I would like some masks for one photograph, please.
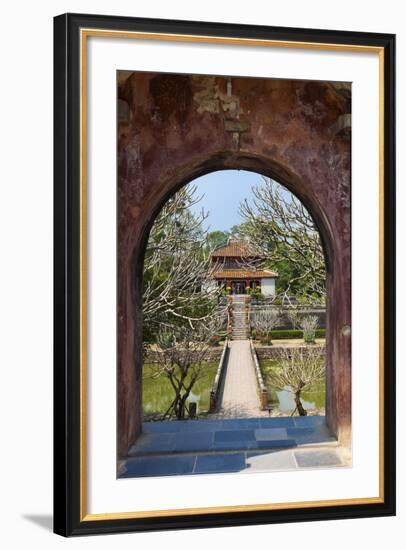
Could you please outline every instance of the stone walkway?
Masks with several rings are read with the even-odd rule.
[[[207,420],[152,422],[144,423],[143,433],[130,450],[128,458],[119,463],[118,477],[161,476],[183,474],[271,471],[298,469],[340,467],[348,465],[342,459],[336,440],[327,429],[324,416],[295,417]]]
[[[235,340],[229,342],[229,350],[224,378],[224,384],[222,390],[220,409],[218,413],[211,415],[212,418],[248,418],[265,416],[269,416],[269,412],[260,410],[260,405],[255,374],[254,366],[250,350],[250,344],[248,339],[244,340]]]

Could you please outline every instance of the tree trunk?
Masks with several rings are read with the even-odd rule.
[[[181,396],[183,397],[179,397],[176,410],[176,416],[178,420],[184,420],[185,416],[185,405],[187,397],[185,396]]]
[[[301,402],[300,398],[301,390],[300,390],[296,392],[295,393],[295,401],[296,407],[300,416],[307,416],[307,412],[304,408]]]

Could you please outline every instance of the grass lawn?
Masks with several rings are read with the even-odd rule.
[[[150,417],[165,413],[174,398],[174,391],[168,379],[163,375],[156,377],[153,376],[156,370],[156,366],[146,363],[143,367],[143,413],[144,417]],[[198,415],[208,411],[209,405],[210,391],[213,384],[218,366],[218,362],[209,362],[205,364],[204,371],[201,377],[194,385],[191,395],[192,401],[197,401],[198,405]]]

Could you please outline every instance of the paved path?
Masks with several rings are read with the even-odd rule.
[[[119,477],[156,476],[182,474],[270,471],[324,467],[338,467],[346,464],[336,441],[326,425],[324,416],[255,418],[148,422],[143,424],[143,432],[131,449],[127,459],[119,462]]]
[[[250,350],[249,339],[244,340],[234,340],[229,342],[229,350],[226,368],[225,377],[221,399],[221,405],[219,413],[212,415],[213,418],[244,418],[265,416],[269,416],[269,412],[260,410],[260,403],[257,388],[254,366]]]

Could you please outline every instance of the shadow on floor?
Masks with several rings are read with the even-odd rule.
[[[53,516],[51,515],[43,514],[45,515],[37,514],[23,514],[22,518],[48,531],[52,532],[53,530]]]

